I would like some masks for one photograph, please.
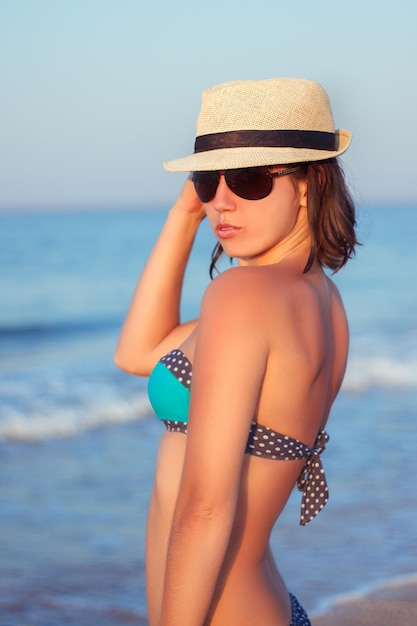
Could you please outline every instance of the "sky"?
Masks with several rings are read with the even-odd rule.
[[[161,162],[192,153],[202,89],[220,82],[239,79],[260,79],[284,76],[308,78],[322,83],[330,96],[336,126],[353,131],[353,144],[342,160],[355,198],[361,202],[407,203],[417,201],[416,168],[417,127],[414,121],[417,109],[417,3],[413,0],[343,0],[298,1],[262,0],[159,1],[133,0],[0,0],[0,210],[167,207],[175,198],[185,175],[166,173]]]

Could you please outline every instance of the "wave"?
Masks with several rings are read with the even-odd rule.
[[[356,605],[360,601],[368,599],[382,599],[386,600],[391,599],[409,600],[410,597],[415,597],[415,593],[417,589],[417,573],[411,573],[387,579],[376,581],[360,587],[355,590],[327,598],[321,601],[318,605],[316,610],[311,613],[311,617],[317,619],[329,613],[333,609],[339,607],[347,607]]]
[[[123,375],[112,367],[100,369],[97,364],[90,366],[84,362],[83,367],[39,368],[6,375],[0,379],[1,410],[0,415],[0,441],[17,442],[37,442],[52,439],[77,437],[89,431],[110,425],[121,425],[144,419],[152,414],[146,391],[146,381]],[[407,390],[413,392],[417,387],[417,359],[404,359],[381,356],[364,357],[356,355],[350,359],[342,389],[345,394],[365,393],[376,388],[389,393]]]
[[[0,441],[31,442],[39,442],[51,439],[76,437],[90,431],[110,425],[120,425],[142,420],[151,414],[150,405],[145,392],[125,400],[119,399],[104,403],[90,401],[83,406],[75,406],[67,405],[59,407],[52,405],[45,407],[41,410],[33,411],[29,414],[25,411],[9,409],[7,415],[0,421]]]
[[[385,356],[373,356],[371,357],[354,357],[349,360],[343,387],[344,391],[353,392],[362,392],[375,387],[394,391],[405,389],[413,389],[417,388],[417,358],[396,358]]]
[[[56,321],[52,322],[44,321],[15,324],[5,324],[0,326],[0,340],[17,341],[27,341],[53,339],[60,337],[64,338],[76,335],[88,334],[88,335],[100,333],[120,327],[120,318],[115,318],[97,319],[81,319]]]

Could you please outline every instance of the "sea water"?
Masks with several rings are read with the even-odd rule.
[[[144,545],[146,512],[152,482],[155,453],[163,426],[153,418],[146,394],[146,380],[120,373],[112,363],[115,344],[136,281],[167,212],[162,210],[15,213],[0,216],[0,623],[18,626],[146,624]],[[363,206],[359,208],[359,236],[363,244],[352,261],[334,278],[342,293],[351,327],[350,360],[343,388],[333,408],[328,430],[331,440],[323,458],[331,496],[323,512],[305,528],[298,526],[300,495],[296,490],[273,532],[271,545],[288,586],[311,612],[319,609],[336,596],[389,579],[417,573],[417,492],[414,481],[414,466],[417,450],[417,246],[417,206]],[[182,308],[183,317],[196,317],[201,295],[209,281],[208,268],[213,241],[206,223],[197,238],[186,278]]]

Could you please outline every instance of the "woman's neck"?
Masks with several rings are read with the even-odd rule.
[[[240,260],[238,265],[271,265],[279,263],[285,259],[291,258],[302,263],[304,268],[308,260],[311,248],[311,233],[308,221],[307,208],[301,207],[299,211],[295,225],[291,231],[277,246],[261,259],[253,259],[250,261]]]

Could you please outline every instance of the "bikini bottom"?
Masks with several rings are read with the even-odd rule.
[[[311,626],[311,623],[309,619],[307,614],[298,601],[291,593],[290,595],[292,610],[292,616],[291,621],[289,626]]]

